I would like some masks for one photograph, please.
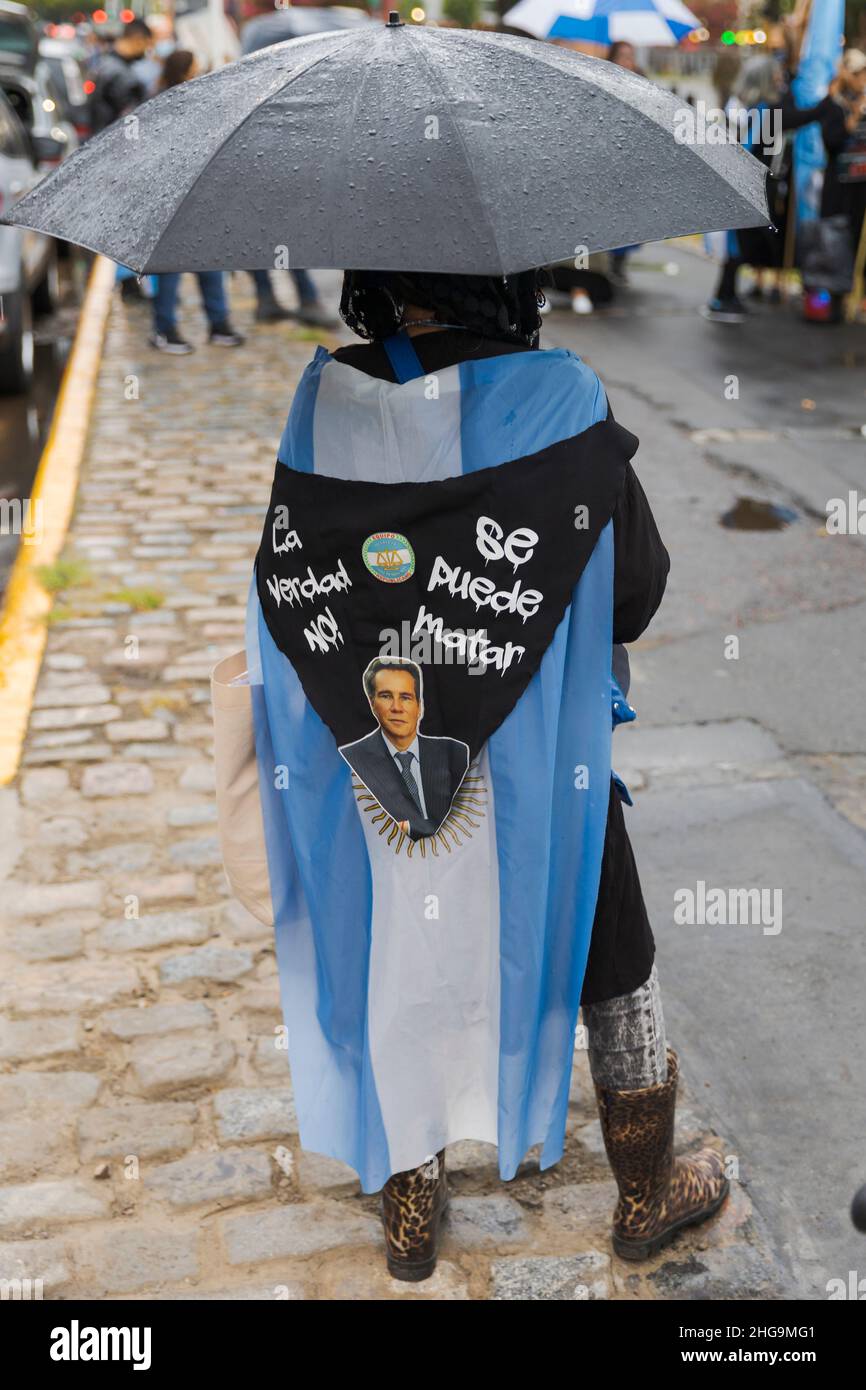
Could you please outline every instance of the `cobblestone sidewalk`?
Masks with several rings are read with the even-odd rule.
[[[47,578],[58,595],[19,780],[3,797],[2,899],[5,910],[0,1001],[0,1279],[42,1279],[45,1298],[416,1299],[740,1298],[782,1296],[779,1272],[740,1183],[713,1227],[684,1236],[663,1258],[636,1268],[612,1258],[607,1234],[616,1191],[604,1156],[584,1052],[576,1051],[566,1158],[542,1175],[535,1150],[511,1184],[498,1182],[495,1148],[469,1141],[448,1149],[452,1208],[437,1275],[417,1287],[391,1280],[385,1271],[377,1196],[363,1196],[351,1169],[299,1147],[286,1054],[274,1044],[281,1019],[272,935],[227,897],[217,847],[210,744],[209,673],[216,660],[243,645],[243,604],[271,480],[275,448],[295,383],[314,346],[286,327],[253,328],[250,303],[238,300],[237,320],[251,335],[240,351],[200,347],[189,359],[164,358],[146,347],[147,312],[114,304],[68,555]],[[678,1123],[681,1143],[706,1132],[685,1058]],[[198,315],[187,299],[187,324]]]

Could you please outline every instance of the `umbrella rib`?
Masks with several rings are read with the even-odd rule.
[[[504,263],[495,227],[489,218],[479,191],[472,160],[459,121],[454,117],[454,127],[464,155],[464,161],[470,173],[482,222],[489,231],[492,243],[495,247],[501,274],[505,274],[503,267]],[[436,80],[439,74],[430,62],[423,49],[423,44],[412,39],[431,77],[431,85],[435,88],[440,85]],[[441,95],[444,101],[447,94],[443,89]],[[409,35],[413,34],[413,30],[406,30]]]
[[[300,69],[292,72],[285,82],[275,89],[270,91],[257,102],[240,122],[229,132],[199,171],[186,190],[163,228],[149,249],[147,256],[147,262],[152,258],[178,216],[184,204],[208,169],[226,146],[243,128],[265,103],[284,91],[293,82],[304,76],[331,56],[334,47],[329,46],[328,50]],[[338,46],[343,46],[352,36],[351,30],[344,33],[335,33],[334,37],[344,41]]]

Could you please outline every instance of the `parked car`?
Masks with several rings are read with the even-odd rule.
[[[28,390],[33,371],[33,314],[51,312],[58,298],[57,243],[51,238],[25,228],[0,226],[0,394],[16,394]],[[0,92],[0,214],[5,215],[14,203],[37,183],[42,175],[32,139],[24,128],[7,99]]]
[[[88,96],[84,85],[87,78],[85,63],[86,53],[81,43],[50,37],[42,37],[39,42],[39,56],[46,64],[52,81],[61,98],[64,116],[74,127],[79,140],[85,140],[90,133]]]
[[[66,115],[62,99],[53,81],[47,62],[38,56],[31,73],[8,66],[5,61],[6,56],[0,51],[0,88],[30,137],[37,165],[42,173],[47,173],[75,150],[80,142],[74,126]]]
[[[39,41],[39,31],[32,13],[26,6],[5,0],[0,0],[0,60],[8,66],[32,73],[37,57]]]

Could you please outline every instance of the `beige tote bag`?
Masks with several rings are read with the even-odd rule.
[[[242,650],[222,660],[214,667],[211,677],[218,832],[224,867],[232,894],[261,922],[271,926],[274,922],[254,736],[251,686],[243,679],[247,671],[246,653]]]

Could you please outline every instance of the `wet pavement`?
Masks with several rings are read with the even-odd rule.
[[[662,996],[670,1035],[695,1063],[709,1111],[740,1157],[741,1179],[768,1223],[794,1288],[808,1298],[827,1298],[827,1282],[866,1265],[866,1244],[850,1223],[849,1204],[866,1177],[863,1096],[866,1092],[866,1038],[863,1027],[866,867],[866,715],[859,694],[866,676],[866,534],[827,534],[827,502],[866,492],[866,374],[863,369],[866,326],[818,327],[802,323],[794,306],[755,305],[747,325],[708,324],[693,311],[712,284],[712,268],[689,251],[641,252],[615,319],[553,316],[547,336],[587,356],[606,384],[617,418],[642,441],[634,462],[673,560],[668,591],[646,637],[631,648],[632,700],[639,718],[614,736],[615,766],[633,790],[635,805],[627,814],[656,939]],[[781,894],[780,924],[677,922],[674,896],[701,884],[728,892],[756,887]],[[796,513],[796,520],[774,529],[726,528],[720,518],[744,513],[749,517]],[[639,266],[642,259],[677,265],[677,276]]]
[[[83,257],[75,256],[61,262],[61,303],[51,315],[38,317],[34,324],[34,380],[29,393],[16,396],[0,396],[0,499],[29,499],[42,450],[50,428],[55,403],[67,358],[74,336],[83,289],[86,280],[87,264]],[[17,551],[20,537],[0,531],[0,603]]]

